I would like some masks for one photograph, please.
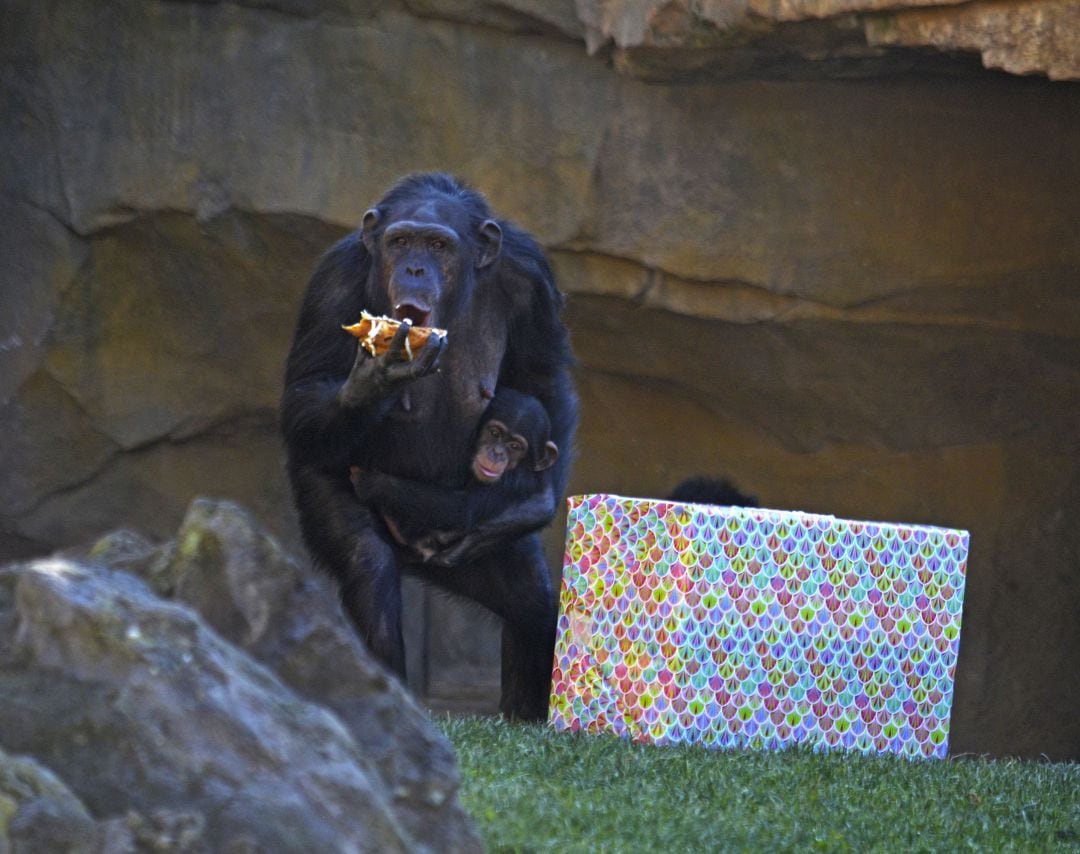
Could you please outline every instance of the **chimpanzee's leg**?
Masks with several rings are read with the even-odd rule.
[[[539,534],[534,533],[500,547],[494,554],[482,557],[467,565],[453,568],[427,568],[420,571],[423,578],[451,592],[478,602],[502,618],[502,671],[500,711],[509,718],[530,721],[543,720],[547,717],[557,618],[557,606]]]
[[[315,562],[332,575],[338,582],[344,608],[361,638],[376,658],[402,678],[405,674],[405,659],[402,629],[402,606],[400,565],[382,522],[355,499],[347,473],[343,471],[339,479],[310,467],[290,466],[290,478],[304,541]]]

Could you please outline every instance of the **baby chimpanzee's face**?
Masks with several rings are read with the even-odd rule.
[[[522,436],[513,432],[500,421],[493,419],[484,424],[480,432],[472,465],[472,473],[480,483],[491,484],[499,480],[506,472],[514,469],[527,456],[529,447],[527,440]]]

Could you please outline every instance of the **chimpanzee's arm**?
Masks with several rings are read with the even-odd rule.
[[[466,490],[455,490],[372,471],[360,473],[355,480],[355,493],[359,500],[394,520],[404,532],[444,529],[467,531],[473,523],[474,501],[470,501],[470,493]]]
[[[387,353],[375,358],[358,346],[357,340],[342,330],[341,325],[358,317],[362,309],[385,311],[385,295],[366,288],[371,260],[358,235],[351,235],[334,246],[320,262],[309,283],[286,365],[285,390],[281,404],[281,425],[292,460],[316,463],[322,470],[344,471],[352,448],[368,430],[377,428],[406,384],[436,369],[444,341],[432,339],[411,363],[405,356],[406,328],[399,329]]]
[[[544,527],[553,520],[556,510],[556,501],[554,491],[549,483],[542,490],[509,505],[497,514],[466,530],[464,536],[446,549],[432,555],[428,562],[441,566],[452,567],[491,552],[494,548]]]
[[[406,355],[405,344],[411,323],[406,321],[397,330],[386,353],[380,356],[372,357],[359,345],[351,372],[337,391],[336,402],[341,408],[353,410],[375,404],[385,399],[402,385],[425,375],[435,369],[444,341],[441,336],[431,336],[418,356],[411,362]]]
[[[343,380],[320,378],[300,380],[287,387],[282,401],[282,423],[286,436],[297,444],[319,447],[324,456],[332,450],[327,441],[357,435],[380,420],[395,399],[394,394],[401,386],[432,371],[437,364],[444,341],[434,335],[414,361],[406,361],[404,346],[409,326],[404,323],[395,335],[387,353],[374,357],[357,345],[351,372]]]

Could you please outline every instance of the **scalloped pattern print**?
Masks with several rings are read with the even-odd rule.
[[[719,748],[779,749],[798,744],[918,758],[946,756],[969,540],[967,531],[846,520],[804,513],[685,504],[598,494],[570,498],[550,715],[555,729],[613,734],[656,744],[693,743]]]

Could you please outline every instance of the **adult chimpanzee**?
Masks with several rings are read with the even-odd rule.
[[[536,505],[537,511],[532,520],[519,513],[522,534],[549,521],[556,511],[556,497],[551,488],[550,469],[558,459],[558,448],[550,438],[550,419],[538,399],[500,386],[484,414],[469,465],[470,479],[464,489],[448,489],[432,484],[404,479],[380,472],[357,472],[353,480],[358,499],[378,510],[392,535],[399,544],[409,546],[423,561],[452,546],[450,564],[455,553],[469,553],[474,532],[498,514],[510,500],[516,505]],[[502,491],[489,488],[496,483],[503,484]]]
[[[403,179],[363,216],[361,228],[332,247],[317,266],[305,295],[287,364],[281,416],[291,485],[305,542],[314,559],[338,580],[345,609],[370,650],[390,668],[403,675],[405,662],[401,623],[401,572],[408,572],[482,604],[503,619],[501,711],[512,718],[541,719],[546,715],[556,616],[555,600],[538,533],[520,534],[537,527],[535,502],[507,502],[504,510],[472,532],[468,550],[454,555],[452,569],[423,563],[394,540],[379,514],[355,499],[349,477],[350,466],[461,489],[479,420],[497,387],[505,385],[536,397],[550,416],[553,440],[563,452],[551,471],[552,491],[560,496],[565,487],[578,408],[569,373],[572,360],[567,332],[560,317],[563,300],[542,250],[530,236],[508,222],[496,220],[482,196],[443,174],[420,174]],[[370,357],[340,325],[354,322],[363,310],[448,330],[446,344],[430,343],[410,362],[404,354],[404,325],[386,354]]]

